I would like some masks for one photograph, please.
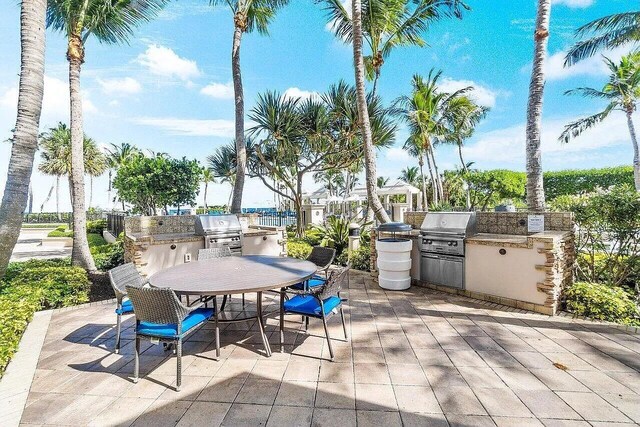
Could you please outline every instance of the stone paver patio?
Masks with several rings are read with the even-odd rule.
[[[221,333],[222,358],[216,362],[211,328],[207,326],[191,337],[185,345],[182,392],[173,391],[176,361],[162,347],[144,343],[140,367],[144,376],[137,385],[132,383],[132,317],[127,318],[122,355],[112,354],[115,318],[113,303],[53,313],[21,420],[22,424],[89,425],[163,425],[374,426],[487,426],[602,426],[640,423],[640,337],[606,325],[560,317],[550,318],[415,287],[406,292],[384,292],[366,274],[354,273],[351,277],[347,310],[351,341],[343,343],[339,316],[329,320],[337,357],[334,363],[319,358],[329,356],[320,321],[312,320],[308,335],[304,333],[298,316],[288,316],[285,353],[279,353],[276,310],[278,301],[269,296],[267,327],[274,353],[272,358],[265,358],[255,324],[227,324]]]

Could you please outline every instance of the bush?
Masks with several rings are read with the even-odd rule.
[[[303,241],[289,240],[287,243],[287,256],[295,258],[304,259],[308,257],[312,250],[312,246],[307,243]]]
[[[369,245],[364,245],[359,248],[351,252],[351,257],[348,256],[348,251],[346,250],[336,258],[336,263],[339,265],[345,266],[350,260],[351,264],[351,268],[358,270],[365,271],[370,271],[370,250],[371,250]]]
[[[88,301],[89,280],[87,274],[82,268],[70,266],[70,259],[37,260],[10,263],[4,278],[0,284],[0,377],[4,371],[11,358],[17,349],[22,335],[28,323],[32,318],[35,311],[45,308],[55,308],[73,305]]]
[[[91,233],[87,235],[88,243],[90,248],[94,247],[98,247],[108,245],[108,242],[103,238],[101,234],[97,234]]]
[[[323,236],[320,230],[316,228],[311,228],[306,230],[304,236],[302,240],[312,246],[317,246],[321,244],[323,237]]]
[[[86,226],[88,235],[89,234],[99,234],[101,237],[104,230],[107,226],[107,221],[103,219],[99,219],[101,220],[88,221]]]
[[[63,229],[61,231],[60,227],[48,233],[47,237],[63,237],[72,238],[73,236],[73,231],[67,231]]]
[[[544,173],[544,183],[545,193],[547,200],[552,200],[560,196],[567,195],[576,195],[593,191],[599,188],[608,188],[612,186],[620,185],[624,184],[633,185],[634,181],[633,174],[633,168],[630,166],[615,167],[598,169],[578,170],[568,170]]]
[[[124,246],[122,241],[118,241],[114,243],[91,248],[91,252],[93,256],[96,267],[97,268],[102,271],[107,271],[124,263]]]
[[[568,310],[578,315],[600,320],[608,321],[630,325],[640,325],[640,310],[629,294],[623,288],[617,287],[610,287],[602,284],[582,282],[577,282],[570,287],[565,292],[566,305]]]

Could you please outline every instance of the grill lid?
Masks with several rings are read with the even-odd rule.
[[[236,232],[240,234],[242,228],[237,216],[230,214],[226,214],[224,215],[197,215],[195,225],[195,233],[198,235],[205,235]]]
[[[428,212],[421,226],[421,232],[433,233],[454,234],[464,236],[472,235],[476,233],[476,216],[475,212]]]

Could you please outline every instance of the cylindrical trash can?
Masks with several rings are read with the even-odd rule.
[[[411,260],[412,240],[405,238],[397,238],[396,233],[403,232],[407,232],[411,230],[411,226],[403,223],[387,223],[378,226],[378,239],[376,242],[378,276],[379,286],[385,289],[392,290],[404,290],[409,288],[411,284]],[[379,233],[391,233],[393,237],[387,238],[381,238]]]

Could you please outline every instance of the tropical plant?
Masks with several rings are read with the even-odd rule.
[[[176,206],[179,212],[181,206],[194,204],[199,188],[202,169],[197,160],[175,159],[165,155],[157,155],[153,157],[147,157],[141,154],[134,155],[118,169],[113,185],[116,189],[121,199],[133,205],[133,212],[149,215],[156,215],[158,207],[162,207],[167,211],[169,206]]]
[[[3,197],[0,206],[0,279],[3,277],[19,235],[28,196],[28,190],[36,149],[44,86],[45,25],[46,0],[41,0],[21,0],[20,29],[21,57],[16,126],[11,139],[12,145]],[[4,366],[3,362],[0,358],[0,366]]]
[[[277,11],[288,3],[288,0],[210,0],[211,4],[216,5],[223,4],[229,6],[233,14],[234,28],[231,57],[235,104],[235,134],[236,170],[231,208],[231,213],[241,213],[242,197],[245,179],[247,156],[245,143],[244,108],[244,96],[241,73],[240,52],[242,37],[244,33],[250,33],[255,30],[264,35],[268,35],[268,26],[275,16]]]
[[[546,60],[549,34],[549,26],[551,7],[551,0],[538,0],[536,22],[534,36],[534,52],[532,70],[530,82],[527,109],[526,144],[527,204],[529,209],[535,211],[545,211],[545,200],[543,180],[543,173],[541,155],[541,123],[545,77],[544,76],[544,64]]]
[[[214,154],[207,156],[207,168],[211,170],[214,178],[218,179],[220,183],[228,183],[231,187],[227,207],[230,206],[234,191],[236,176],[237,176],[236,169],[237,162],[236,145],[233,140],[230,144],[224,145],[217,148]],[[252,139],[245,137],[245,147],[248,157],[251,158],[254,154],[254,145]]]
[[[73,264],[81,266],[90,271],[96,270],[84,232],[86,224],[83,149],[83,116],[80,83],[81,67],[85,58],[85,44],[92,34],[101,43],[113,44],[127,42],[135,27],[152,18],[169,0],[140,0],[136,1],[126,0],[117,1],[91,0],[49,0],[47,12],[47,26],[66,35],[68,47],[66,56],[69,63],[70,114],[72,165],[71,176],[72,190],[73,226],[76,237],[73,242],[72,257]]]
[[[470,208],[481,210],[485,210],[490,207],[494,207],[506,199],[511,199],[520,200],[524,198],[525,194],[526,175],[521,173],[507,170],[489,170],[487,171],[469,171],[465,176],[466,182],[468,183],[470,196]]]
[[[486,107],[478,105],[469,97],[463,94],[451,98],[446,105],[445,118],[447,125],[446,133],[444,137],[444,141],[456,145],[461,164],[462,170],[466,172],[468,169],[463,157],[462,149],[465,140],[473,136],[476,127],[483,118],[485,118],[490,109]]]
[[[382,188],[386,186],[388,183],[390,178],[382,176],[378,176],[377,181],[377,186],[378,188]]]
[[[393,104],[393,113],[409,125],[409,137],[405,142],[404,147],[411,155],[417,157],[422,181],[423,200],[427,201],[425,174],[423,170],[424,160],[426,159],[432,185],[433,194],[432,201],[437,204],[444,196],[443,186],[440,178],[435,155],[434,144],[437,140],[445,138],[448,134],[448,121],[451,116],[446,114],[450,103],[472,89],[470,86],[450,93],[440,91],[438,85],[442,72],[431,69],[426,79],[419,75],[414,75],[412,79],[412,92],[410,96],[405,95],[398,97]]]
[[[201,181],[204,185],[204,192],[203,197],[204,205],[205,211],[208,207],[207,203],[207,199],[208,185],[212,183],[215,183],[214,173],[213,172],[210,168],[205,167],[202,169],[201,180]]]
[[[581,60],[593,56],[597,51],[608,50],[630,44],[637,44],[640,40],[640,11],[630,11],[606,16],[590,22],[578,28],[575,33],[577,38],[587,38],[576,43],[568,52],[565,59],[565,65],[573,65]]]
[[[39,171],[45,174],[55,176],[56,178],[56,207],[58,213],[59,211],[59,178],[63,176],[67,177],[69,181],[70,198],[73,202],[73,187],[71,178],[72,168],[71,130],[64,124],[60,123],[54,128],[50,128],[48,132],[44,133],[40,136],[41,162],[38,167]],[[84,168],[85,172],[91,176],[98,176],[105,172],[107,168],[108,162],[107,158],[99,148],[95,141],[85,135],[83,143],[83,154]]]
[[[398,179],[399,179],[411,185],[416,185],[421,186],[419,183],[421,176],[418,167],[414,166],[410,166],[412,167],[407,167],[402,170]]]
[[[462,18],[463,10],[469,10],[468,6],[460,0],[363,0],[361,4],[362,14],[362,36],[369,52],[364,58],[365,72],[368,79],[373,81],[372,94],[376,94],[378,81],[383,64],[395,48],[406,46],[425,46],[426,43],[422,36],[433,22],[446,17],[453,17]],[[344,2],[340,0],[315,0],[323,5],[329,19],[331,27],[337,37],[346,43],[353,43],[353,24],[350,13],[345,9]]]
[[[305,100],[283,96],[274,92],[269,92],[259,95],[258,100],[250,115],[256,126],[249,132],[261,138],[255,147],[255,155],[248,164],[251,176],[261,179],[265,186],[293,203],[298,218],[297,235],[302,237],[303,225],[301,220],[302,204],[302,182],[306,174],[352,167],[362,155],[363,146],[358,126],[360,117],[357,112],[355,89],[342,82],[332,86],[326,94]],[[378,98],[369,98],[368,113],[372,118],[371,123],[378,142],[384,146],[393,143],[396,126],[388,117]],[[268,178],[274,178],[279,183],[284,185],[287,191],[275,185]]]
[[[587,87],[579,88],[565,92],[571,95],[577,94],[584,97],[601,99],[605,99],[608,103],[603,111],[567,124],[560,138],[561,141],[566,142],[605,120],[614,111],[622,111],[626,116],[627,124],[634,153],[633,161],[635,188],[640,192],[640,151],[633,119],[633,114],[636,110],[640,99],[640,52],[622,57],[619,63],[615,63],[607,58],[603,58],[610,72],[609,80],[601,90]]]
[[[335,249],[338,256],[347,248],[349,240],[349,226],[350,222],[348,219],[335,216],[330,216],[327,220],[325,225],[313,225],[312,227],[322,236],[321,245],[333,248]]]
[[[114,170],[115,171],[134,154],[141,152],[138,148],[128,143],[122,143],[118,145],[111,143],[111,148],[107,147],[107,160],[109,169],[108,171],[109,175],[108,177],[109,181],[108,188],[110,202],[111,202],[112,180]],[[124,201],[122,201],[122,210],[125,211]]]

